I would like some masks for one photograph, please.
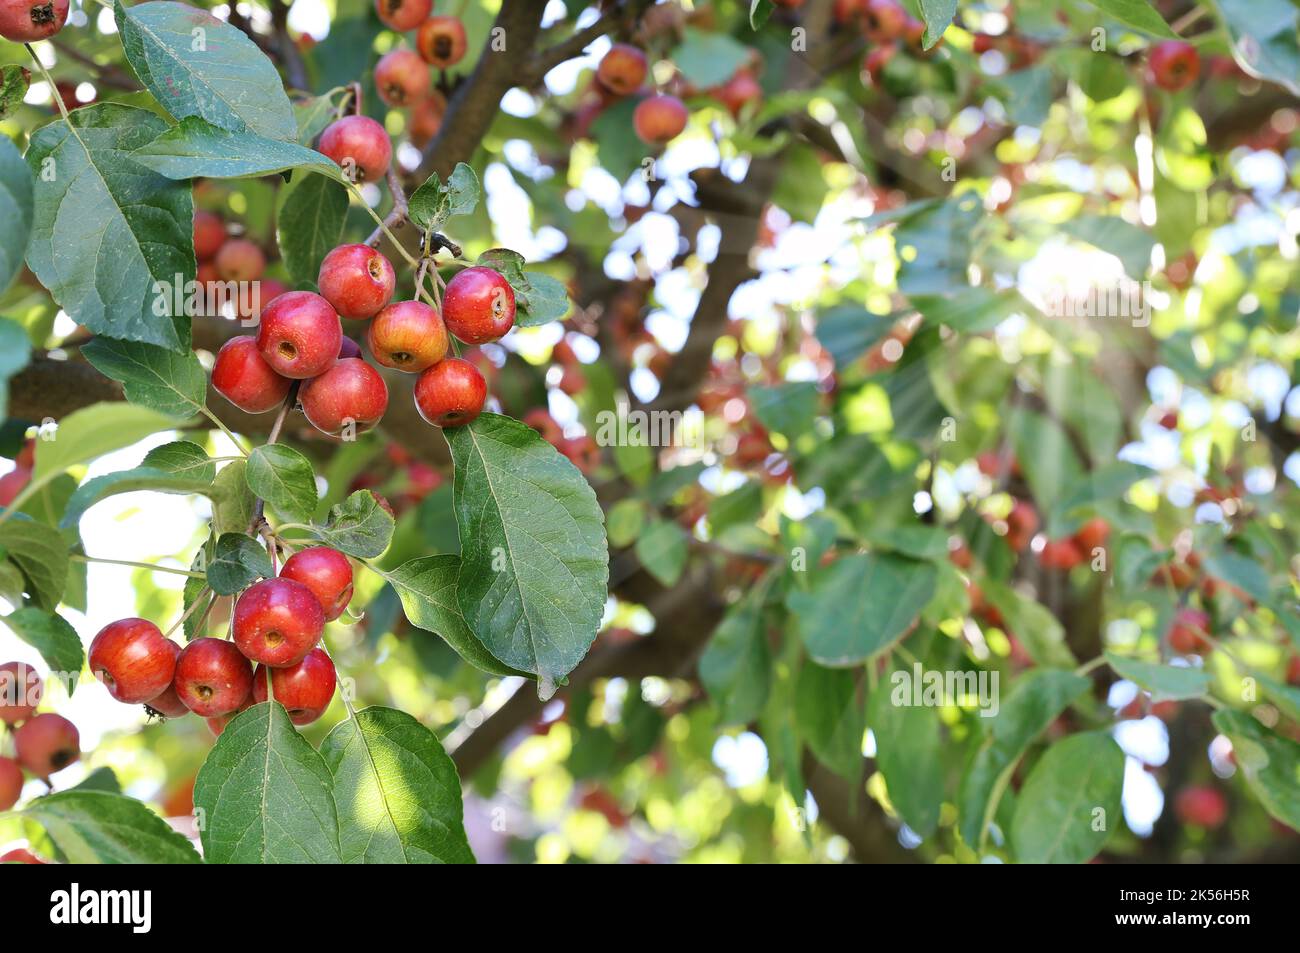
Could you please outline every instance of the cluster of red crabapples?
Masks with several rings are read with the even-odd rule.
[[[336,683],[336,672],[330,657],[319,645],[325,624],[340,617],[353,595],[353,571],[347,556],[331,547],[311,547],[296,552],[283,564],[278,577],[258,581],[242,591],[234,605],[230,640],[208,637],[195,638],[182,648],[152,622],[136,617],[111,622],[94,637],[87,658],[92,673],[119,703],[144,704],[153,716],[178,717],[192,712],[205,719],[218,736],[232,716],[267,699],[267,670],[274,699],[285,707],[294,725],[306,725],[318,719],[331,703]]]
[[[9,727],[13,737],[14,757],[0,756],[0,812],[9,810],[19,800],[26,773],[48,782],[50,775],[76,762],[80,757],[80,742],[78,730],[72,722],[58,714],[36,711],[43,694],[43,683],[36,671],[24,663],[12,661],[0,665],[0,721]],[[6,855],[0,861],[11,859]]]

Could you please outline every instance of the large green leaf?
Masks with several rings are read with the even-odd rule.
[[[180,440],[156,447],[147,453],[141,465],[179,476],[195,477],[210,483],[215,480],[217,471],[215,463],[201,446],[191,441]],[[209,494],[216,497],[219,493]]]
[[[1070,736],[1053,744],[1036,764],[1018,794],[1009,838],[1014,856],[1020,863],[1084,863],[1097,854],[1121,822],[1121,802],[1125,757],[1117,742],[1106,732],[1087,732]]]
[[[48,525],[24,518],[11,518],[0,525],[0,547],[22,572],[27,583],[26,590],[35,605],[53,612],[63,596],[68,580],[69,562],[66,542],[56,530]]]
[[[93,478],[79,487],[69,500],[59,525],[66,529],[77,525],[85,511],[98,502],[117,494],[140,491],[149,491],[184,495],[199,494],[216,499],[225,491],[200,475],[181,475],[150,467],[141,466],[130,470],[113,472]]]
[[[1280,84],[1296,95],[1300,95],[1300,44],[1297,39],[1297,21],[1300,17],[1294,4],[1284,0],[1213,0],[1226,24],[1236,60],[1248,73]]]
[[[915,671],[898,669],[888,681],[882,680],[872,695],[868,719],[877,748],[876,762],[885,779],[890,803],[911,829],[920,837],[928,837],[937,827],[944,790],[944,771],[941,753],[942,739],[937,707],[931,705],[914,703],[911,679],[915,678]]]
[[[1069,220],[1058,226],[1064,233],[1111,254],[1120,259],[1127,274],[1136,280],[1144,278],[1150,266],[1150,256],[1156,240],[1144,229],[1117,217],[1083,215]]]
[[[951,23],[956,12],[957,0],[920,0],[920,11],[926,27],[923,37],[923,46],[927,50],[935,46]]]
[[[726,615],[716,628],[698,662],[698,674],[707,692],[719,709],[721,721],[725,724],[744,725],[758,717],[766,703],[772,680],[771,659],[762,621],[762,610],[766,587],[759,587],[729,609]]]
[[[186,419],[202,411],[206,398],[207,376],[193,351],[179,352],[147,344],[97,337],[81,348],[82,355],[103,374],[122,383],[127,400],[173,417]]]
[[[342,859],[347,863],[474,863],[474,857],[464,833],[461,788],[456,768],[433,733],[409,715],[392,709],[371,707],[338,724],[322,743],[321,754],[334,777],[334,798],[339,807]]]
[[[884,553],[848,555],[812,572],[807,590],[790,590],[786,605],[797,618],[797,629],[809,654],[821,664],[831,666],[855,665],[880,654],[905,634],[934,595],[938,574],[933,564]]]
[[[247,532],[251,526],[256,500],[246,478],[247,465],[245,460],[235,460],[220,469],[214,482],[214,486],[224,491],[213,508],[213,524],[215,532]]]
[[[316,529],[316,535],[329,546],[359,558],[373,558],[383,554],[392,539],[395,523],[392,515],[380,505],[374,493],[367,490],[358,490],[349,495],[344,501],[330,508],[328,519],[325,525]]]
[[[33,185],[32,176],[20,153],[8,136],[4,135],[0,137],[0,220],[6,224],[0,231],[0,292],[4,291],[22,267],[33,222]]]
[[[151,434],[175,428],[176,421],[151,409],[120,402],[104,402],[82,408],[63,418],[51,439],[37,439],[34,479],[49,478],[73,466],[88,462],[104,455],[131,445]]]
[[[881,315],[872,313],[857,305],[841,304],[818,313],[816,325],[816,335],[818,340],[831,355],[837,367],[842,369],[855,361],[871,347],[881,340],[898,319],[899,315],[889,314]]]
[[[277,208],[276,235],[283,263],[296,283],[316,283],[322,258],[334,247],[340,243],[349,205],[348,192],[342,184],[320,175],[295,176],[291,184],[280,189]]]
[[[687,26],[684,32],[684,40],[673,50],[670,58],[687,80],[699,88],[719,85],[727,81],[739,68],[747,63],[752,54],[752,50],[726,34]]]
[[[1232,742],[1234,754],[1249,787],[1272,817],[1292,828],[1300,830],[1300,752],[1300,745],[1269,730],[1251,716],[1243,712],[1226,709],[1215,713],[1211,721]]]
[[[1064,670],[1041,669],[1027,672],[1008,693],[986,731],[983,740],[974,750],[961,781],[957,798],[959,830],[963,838],[972,848],[979,849],[1012,771],[1027,748],[1069,704],[1089,690],[1090,682],[1085,678]]]
[[[270,138],[245,130],[234,131],[222,128],[192,115],[131,154],[136,161],[170,179],[259,177],[294,169],[309,170],[340,181],[342,174],[339,166],[320,153],[294,143]]]
[[[593,490],[579,471],[533,429],[513,419],[485,413],[468,425],[446,431],[455,466],[453,498],[462,549],[457,599],[468,627],[498,659],[513,667],[537,673],[539,695],[549,698],[562,678],[578,664],[593,641],[603,613],[608,575],[608,552],[603,526],[603,515]]]
[[[207,581],[212,590],[221,595],[231,595],[240,592],[261,578],[270,578],[276,574],[269,554],[258,541],[241,533],[224,533],[217,540],[212,558],[207,566]]]
[[[1177,36],[1147,0],[1088,0],[1094,7],[1118,21],[1137,30],[1154,36],[1170,38]]]
[[[858,691],[857,680],[860,671],[826,668],[806,659],[800,668],[795,684],[793,716],[798,735],[806,742],[821,763],[856,784],[860,779],[864,768],[863,739],[867,724],[866,706]]]
[[[202,861],[190,842],[139,801],[111,791],[73,789],[34,799],[21,814],[40,824],[70,864],[196,864]]]
[[[297,135],[297,122],[276,68],[246,34],[203,10],[176,2],[149,2],[126,7],[118,0],[114,11],[126,56],[137,76],[165,109],[179,119],[196,115],[219,127],[237,131],[246,128],[264,137],[293,141]]]
[[[167,124],[153,112],[106,102],[73,110],[70,124],[55,121],[34,132],[25,158],[35,177],[35,218],[26,260],[37,277],[71,318],[95,332],[114,338],[157,345],[182,353],[188,349],[188,319],[172,312],[174,294],[158,294],[159,287],[183,286],[195,277],[192,231],[193,207],[189,188],[140,167],[129,154],[162,132]]]
[[[200,770],[194,787],[194,804],[205,812],[201,835],[205,859],[211,863],[341,863],[338,814],[333,794],[333,778],[323,758],[296,730],[280,703],[259,703],[230,720]]]
[[[1179,700],[1198,697],[1209,691],[1210,676],[1201,669],[1184,666],[1165,665],[1128,658],[1108,652],[1104,654],[1110,667],[1121,677],[1133,682],[1143,689],[1152,693],[1153,700]]]
[[[749,399],[759,420],[767,429],[776,431],[794,439],[807,432],[813,422],[817,410],[818,398],[816,383],[800,381],[788,383],[773,387],[754,387],[749,389]]]
[[[0,317],[0,420],[7,416],[8,408],[8,380],[29,364],[31,349],[30,340],[24,328],[14,321]],[[4,285],[0,282],[0,292]]]
[[[255,448],[247,460],[246,480],[249,488],[288,521],[307,522],[315,511],[318,498],[314,471],[310,462],[302,453],[278,443]]]
[[[33,607],[26,607],[11,613],[3,619],[17,637],[38,650],[52,672],[75,676],[80,673],[85,659],[84,649],[76,630],[58,614]],[[76,678],[71,678],[66,681],[70,695],[76,690]]]

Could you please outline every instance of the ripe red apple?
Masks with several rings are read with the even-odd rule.
[[[292,555],[284,564],[279,577],[295,581],[307,587],[317,598],[327,622],[335,620],[343,613],[353,594],[353,569],[346,555],[332,548],[320,546],[301,550]]]
[[[271,669],[271,687],[276,701],[285,707],[292,722],[299,726],[307,725],[319,719],[328,707],[333,697],[337,679],[335,668],[327,653],[323,649],[315,648],[305,658],[294,666]],[[259,703],[267,701],[266,669],[259,665],[254,674],[253,690],[255,700]]]
[[[104,684],[113,698],[125,704],[142,703],[162,693],[172,682],[180,648],[176,643],[165,637],[159,628],[150,621],[132,617],[113,622],[101,629],[90,645],[88,660],[92,674]]]
[[[30,851],[22,848],[17,848],[0,855],[0,864],[14,863],[43,865],[49,863],[41,859]]]
[[[597,68],[596,77],[603,87],[616,95],[625,96],[638,89],[646,79],[648,68],[647,55],[640,49],[627,43],[614,43],[602,58]]]
[[[239,409],[251,414],[263,413],[279,406],[286,397],[291,383],[289,379],[276,372],[263,358],[253,337],[244,335],[230,339],[219,350],[212,372],[212,386]]]
[[[1008,530],[1006,536],[1006,540],[1013,550],[1019,551],[1024,549],[1029,543],[1037,531],[1039,523],[1038,517],[1033,505],[1024,500],[1016,500],[1007,518]]]
[[[752,72],[747,68],[741,68],[727,82],[711,91],[713,96],[734,116],[738,116],[748,103],[758,101],[762,96],[762,89]]]
[[[7,811],[16,804],[21,794],[24,782],[24,776],[21,768],[16,760],[6,757],[0,757],[0,812]]]
[[[1045,543],[1043,549],[1039,554],[1039,563],[1047,569],[1068,570],[1073,568],[1083,561],[1083,554],[1074,540],[1068,539],[1052,540]]]
[[[319,151],[338,164],[353,181],[377,182],[383,179],[390,166],[392,155],[391,142],[385,129],[379,122],[366,116],[350,115],[336,120],[325,129],[319,140]]]
[[[1158,86],[1168,91],[1177,92],[1194,82],[1199,74],[1200,66],[1199,54],[1194,46],[1181,40],[1167,40],[1156,43],[1150,50],[1148,56],[1148,65],[1153,79]]]
[[[64,717],[51,713],[41,713],[27,720],[13,733],[17,759],[25,770],[37,777],[43,779],[77,761],[80,757],[79,734],[74,724]]]
[[[13,725],[26,720],[34,714],[43,694],[43,682],[34,668],[21,662],[12,661],[0,665],[0,722]]]
[[[69,10],[69,0],[0,0],[0,36],[16,43],[27,43],[47,39],[60,31],[66,22]]]
[[[259,246],[249,240],[241,238],[229,238],[221,246],[213,259],[219,278],[223,281],[250,282],[262,277],[266,262],[264,254]]]
[[[299,397],[304,414],[313,425],[324,433],[337,436],[350,425],[359,433],[370,430],[381,420],[388,406],[388,388],[381,375],[371,366],[359,358],[346,358],[338,361],[324,373],[303,385]]]
[[[374,78],[377,92],[381,99],[390,106],[399,107],[408,106],[424,98],[430,88],[430,75],[428,66],[415,51],[404,48],[397,48],[382,56],[375,67]]]
[[[395,270],[385,255],[368,245],[358,243],[338,246],[330,251],[323,259],[318,275],[319,292],[343,318],[368,319],[380,311],[391,299],[396,281]]]
[[[226,714],[237,710],[251,692],[252,668],[248,660],[232,642],[210,637],[202,637],[192,641],[183,649],[177,662],[174,683],[176,693],[189,710],[205,718]]]
[[[1109,523],[1103,517],[1094,517],[1086,522],[1075,532],[1074,539],[1085,555],[1089,555],[1096,549],[1105,546],[1109,535],[1110,529]]]
[[[276,578],[263,580],[251,586],[239,597],[234,610],[233,627],[234,643],[246,658],[275,667],[284,667],[298,663],[319,641],[325,622],[320,602],[308,587],[291,579]]]
[[[1191,786],[1180,791],[1175,800],[1175,811],[1179,819],[1185,824],[1211,829],[1219,828],[1227,820],[1228,806],[1227,799],[1219,789],[1208,786]]]
[[[160,694],[146,701],[145,706],[148,713],[152,715],[167,718],[181,717],[189,713],[189,709],[176,691],[174,684],[169,684]],[[178,645],[178,655],[180,650]]]
[[[426,421],[439,427],[455,427],[470,423],[481,413],[486,397],[487,390],[485,378],[474,365],[460,358],[447,358],[422,372],[416,382],[414,392],[417,409]]]
[[[200,262],[209,260],[215,256],[227,238],[226,228],[222,220],[215,214],[201,209],[195,211],[193,221],[193,240],[196,257]]]
[[[391,29],[400,33],[416,28],[429,14],[432,8],[432,0],[375,0],[375,9],[381,21]]]
[[[467,50],[467,39],[463,23],[457,16],[431,16],[420,26],[416,38],[416,43],[419,54],[429,65],[442,69],[450,68],[460,62]]]
[[[522,421],[529,426],[538,431],[541,436],[549,443],[556,446],[563,438],[563,430],[546,409],[538,407],[529,411],[523,416]]]
[[[898,48],[896,44],[891,44],[874,47],[864,58],[862,70],[867,73],[870,80],[873,84],[879,84],[883,71],[897,52]]]
[[[464,342],[477,345],[497,340],[503,336],[513,327],[516,311],[515,295],[508,281],[499,272],[487,267],[475,266],[462,270],[448,282],[443,299],[443,320],[451,333]]]
[[[1202,654],[1210,650],[1211,646],[1205,637],[1209,630],[1210,620],[1207,614],[1196,609],[1183,608],[1176,613],[1169,631],[1169,643],[1174,650],[1183,654]]]
[[[335,363],[341,346],[342,333],[337,315],[328,300],[312,292],[294,291],[279,296],[264,309],[257,337],[257,346],[263,358],[274,371],[288,378],[301,379],[313,378],[323,373]]]
[[[661,144],[669,142],[683,131],[689,118],[689,113],[681,100],[674,96],[666,95],[655,95],[642,100],[637,106],[633,115],[634,128],[638,137],[648,144]]]
[[[867,0],[863,14],[863,28],[868,39],[875,43],[886,43],[902,36],[906,27],[908,16],[906,9],[896,0]]]
[[[427,96],[412,105],[407,132],[412,144],[422,150],[440,131],[447,104],[444,96],[439,90],[430,88]]]
[[[419,372],[443,359],[447,353],[449,342],[446,326],[436,310],[422,302],[407,300],[392,303],[382,309],[367,328],[367,343],[374,358],[381,365],[410,373]]]

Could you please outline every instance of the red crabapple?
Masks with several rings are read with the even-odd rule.
[[[323,649],[315,648],[301,661],[293,666],[271,669],[271,687],[275,701],[284,706],[293,724],[303,726],[318,720],[328,707],[333,697],[337,680],[335,668],[327,653]],[[256,702],[261,703],[267,701],[266,669],[259,665],[254,674],[253,691]]]
[[[1200,60],[1198,52],[1191,44],[1178,40],[1165,40],[1154,45],[1148,55],[1148,64],[1152,77],[1156,84],[1167,91],[1176,92],[1188,86],[1196,80],[1200,69]]]
[[[395,272],[389,260],[381,253],[368,245],[359,243],[338,246],[330,251],[322,261],[318,275],[319,292],[333,307],[342,318],[365,319],[372,317],[390,301],[396,282]]]
[[[328,301],[320,295],[303,291],[294,291],[279,296],[264,309],[257,337],[257,346],[263,358],[275,372],[292,379],[305,379],[319,376],[335,363],[341,344],[342,333],[337,315]]]
[[[683,131],[689,118],[689,113],[680,99],[670,95],[654,95],[642,100],[637,106],[633,115],[634,128],[638,137],[648,144],[661,144],[669,142]]]
[[[0,0],[0,35],[16,43],[26,43],[47,39],[60,31],[66,22],[69,10],[69,0]]]
[[[467,50],[467,40],[463,22],[456,16],[432,16],[419,27],[416,38],[416,43],[419,54],[427,63],[441,69],[447,69],[460,62]]]
[[[0,665],[0,722],[13,725],[26,720],[34,714],[43,694],[43,683],[35,669],[21,662],[13,661]]]
[[[276,578],[263,580],[251,586],[239,597],[234,610],[233,633],[234,643],[246,658],[275,667],[282,667],[296,664],[318,643],[326,620],[321,605],[310,588],[291,579]]]
[[[442,318],[434,308],[415,300],[392,302],[381,310],[367,328],[367,342],[373,356],[379,364],[405,372],[414,373],[421,371],[443,359],[447,352],[449,343],[447,331]]]
[[[604,88],[620,96],[627,95],[639,88],[647,76],[648,65],[645,53],[637,47],[623,43],[615,43],[603,56],[597,68],[596,77]]]
[[[146,710],[152,715],[167,718],[181,717],[189,713],[189,708],[181,699],[173,683],[168,685],[161,693],[145,702]],[[178,654],[180,650],[178,645]]]
[[[1212,646],[1206,638],[1210,623],[1209,615],[1196,609],[1183,608],[1176,613],[1168,634],[1170,646],[1176,651],[1183,654],[1202,654],[1210,650]]]
[[[1083,561],[1083,554],[1074,539],[1048,540],[1039,554],[1039,563],[1047,569],[1068,570],[1073,568]]]
[[[1109,524],[1103,517],[1095,517],[1085,523],[1075,532],[1074,539],[1085,554],[1091,554],[1093,550],[1104,546],[1108,538],[1110,530]]]
[[[407,131],[412,144],[422,150],[440,131],[447,104],[442,92],[431,88],[427,96],[413,104]]]
[[[57,714],[41,713],[27,720],[13,733],[17,759],[23,768],[38,778],[44,779],[78,760],[80,756],[78,729],[67,719]]]
[[[210,637],[201,637],[190,642],[182,651],[177,661],[174,687],[178,696],[189,710],[205,718],[226,714],[237,710],[251,692],[252,669],[248,660],[232,642]]]
[[[486,397],[487,390],[485,378],[474,365],[460,358],[447,358],[424,371],[417,379],[414,390],[415,401],[419,412],[426,421],[439,427],[454,427],[470,423],[481,413]]]
[[[375,0],[375,9],[382,22],[392,30],[403,32],[416,28],[430,13],[432,6],[432,0]]]
[[[213,258],[227,239],[226,226],[216,214],[203,210],[196,210],[193,219],[193,240],[196,257],[201,262]]]
[[[287,395],[291,381],[273,370],[262,356],[253,337],[245,335],[230,339],[219,350],[212,372],[212,386],[239,409],[251,414],[263,413],[280,405]]]
[[[886,43],[902,36],[906,27],[908,15],[903,6],[896,0],[868,0],[863,15],[863,27],[867,38],[875,43]]]
[[[219,278],[223,281],[243,282],[256,280],[261,277],[266,264],[265,256],[260,247],[251,241],[241,238],[230,238],[223,243],[213,259]]]
[[[396,107],[408,106],[424,98],[430,88],[429,67],[415,51],[399,47],[382,56],[375,67],[374,76],[377,93],[386,104]]]
[[[338,360],[331,368],[304,384],[300,392],[300,402],[307,419],[318,429],[327,434],[338,435],[352,424],[358,433],[372,429],[382,418],[388,406],[388,388],[381,375],[371,366],[358,357]]]
[[[326,622],[335,620],[343,613],[353,594],[353,569],[346,555],[330,547],[318,546],[301,550],[293,554],[284,564],[280,572],[280,578],[292,580],[306,586],[315,596],[320,604]]]
[[[388,134],[380,123],[366,116],[350,115],[336,120],[324,130],[319,141],[319,151],[338,164],[353,181],[376,182],[383,179],[391,163],[392,149]]]
[[[711,91],[714,97],[734,116],[738,116],[748,103],[759,100],[762,95],[762,90],[757,80],[749,69],[741,68],[725,83]]]
[[[1221,826],[1227,818],[1228,808],[1227,799],[1219,789],[1207,786],[1194,786],[1182,789],[1176,797],[1174,807],[1179,820],[1185,824],[1212,829]]]
[[[140,618],[128,618],[113,622],[101,629],[90,645],[88,660],[92,674],[103,683],[114,699],[125,704],[135,704],[147,701],[161,693],[172,683],[179,646],[165,636],[154,623]]]
[[[7,811],[15,805],[21,795],[24,782],[24,775],[18,762],[11,758],[5,757],[0,757],[0,812]]]
[[[515,295],[508,281],[499,272],[487,267],[475,266],[462,270],[448,282],[444,295],[442,317],[448,330],[459,339],[469,344],[481,344],[497,340],[513,327],[516,311]]]

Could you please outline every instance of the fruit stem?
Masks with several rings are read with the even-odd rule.
[[[291,386],[273,424],[267,440],[267,447],[276,443],[288,414],[296,404],[301,384],[301,380],[295,380]]]
[[[377,224],[379,229],[390,241],[410,267],[416,267],[417,261],[401,244],[385,222],[365,200],[360,191],[359,187],[354,183],[349,183],[349,188],[356,199]]]
[[[95,557],[70,552],[69,559],[77,562],[110,564],[130,567],[185,576],[192,578],[205,579],[205,574],[197,572],[142,562]]]
[[[1080,666],[1075,670],[1075,674],[1079,676],[1084,676],[1107,662],[1105,656],[1099,656]]]
[[[249,451],[238,437],[213,413],[205,406],[200,411],[227,436],[243,457],[249,456]]]
[[[394,240],[390,229],[400,228],[407,222],[409,214],[409,204],[398,176],[391,165],[386,172],[386,177],[393,203],[391,210],[366,240],[366,244],[378,248],[383,234]]]

